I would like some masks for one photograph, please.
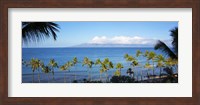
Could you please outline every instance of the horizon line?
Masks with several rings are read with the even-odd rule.
[[[111,47],[101,47],[103,46],[99,47],[76,47],[72,46],[74,47],[21,47],[24,48],[155,48],[152,46],[145,46],[141,47],[143,46],[139,46],[131,47],[132,46],[125,47],[121,46]]]

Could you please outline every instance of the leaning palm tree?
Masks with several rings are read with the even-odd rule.
[[[114,76],[118,76],[118,78],[121,74],[119,70],[117,69],[114,74]]]
[[[126,54],[124,56],[125,59],[129,57],[128,56],[130,55]]]
[[[112,69],[113,67],[114,69],[114,66],[112,62],[110,61],[109,61],[107,69],[105,69],[106,75],[107,82],[109,78],[108,75],[108,70]]]
[[[51,72],[51,70],[49,66],[48,66],[43,65],[42,67],[42,71],[46,74],[47,74],[48,78],[48,84],[50,79],[49,73]]]
[[[90,79],[92,82],[92,74],[91,76],[92,72],[91,74],[92,70],[91,72],[92,68],[93,64],[94,66],[94,62],[93,61],[89,61],[89,63],[87,64],[90,70],[89,74],[90,72]]]
[[[161,79],[162,71],[162,67],[164,67],[165,57],[164,59],[163,55],[159,54],[161,55],[157,55],[156,57],[157,67],[161,68],[160,69],[160,77]]]
[[[72,62],[74,67],[75,67],[76,70],[76,65],[78,62],[78,61],[77,57],[74,57]],[[76,74],[74,72],[74,79],[76,82]]]
[[[137,50],[136,55],[136,57],[138,57],[142,56],[143,53],[139,50]],[[142,68],[141,70],[141,80],[143,75],[142,72]],[[136,70],[137,81],[138,79],[138,74]],[[148,51],[146,51],[146,54],[148,54]],[[137,66],[136,64],[135,66]],[[139,64],[138,63],[138,65],[139,65]],[[141,66],[141,65],[140,64],[140,66]]]
[[[102,74],[104,71],[105,70],[101,68],[99,72],[100,74],[100,81],[102,81]],[[97,59],[95,63],[95,65],[102,65],[102,63],[100,59]]]
[[[107,74],[108,70],[109,70],[113,68],[114,68],[113,63],[108,59],[110,58],[105,58],[102,64],[102,68],[106,74],[106,81],[108,81],[108,72]]]
[[[31,61],[26,65],[29,66],[30,65],[32,69],[32,82],[34,82],[34,73],[36,69],[38,72],[38,81],[40,84],[40,71],[41,61],[38,59],[36,59],[32,58]]]
[[[171,34],[170,36],[172,37],[172,44],[171,42],[173,49],[174,50],[169,49],[171,48],[169,47],[163,42],[159,40],[158,41],[154,47],[154,49],[163,51],[163,52],[169,56],[170,58],[174,59],[178,59],[178,29],[176,26],[174,29],[170,30]]]
[[[133,69],[133,70],[132,70],[133,72],[134,75],[134,71],[133,67],[134,68],[135,67],[139,65],[138,61],[136,60],[138,59],[133,59],[132,63],[131,64],[133,68],[131,68]],[[136,72],[137,79],[138,81],[138,77]],[[142,70],[141,71],[142,73]],[[142,74],[141,75],[142,77]]]
[[[66,82],[66,76],[67,70],[69,70],[72,65],[72,64],[69,60],[67,63],[60,67],[60,70],[65,71],[64,74],[64,82]]]
[[[68,61],[65,65],[66,68],[69,72],[70,70],[70,69],[73,65],[74,64],[70,61]]]
[[[166,58],[165,65],[171,69],[172,71],[173,65],[174,67],[177,63],[177,60],[171,59],[173,58],[168,58],[167,60]]]
[[[153,72],[153,76],[155,76],[155,69],[154,64],[156,56],[156,53],[152,51],[148,53],[150,54],[147,56],[147,59],[152,61]]]
[[[37,68],[35,61],[35,59],[33,57],[27,65],[28,67],[30,64],[32,71],[32,82],[34,82],[34,73]]]
[[[88,70],[88,79],[90,82],[91,78],[91,73],[90,72],[92,67],[94,63],[93,61],[89,60],[89,58],[85,57],[83,61],[83,62],[82,66],[87,65],[88,67],[87,72]]]
[[[128,55],[125,57],[127,59],[125,60],[132,63],[130,64],[132,69],[131,69],[134,75],[134,67],[139,65],[139,64],[136,58],[132,56]],[[137,79],[138,81],[138,76],[136,72]]]
[[[136,57],[138,57],[142,55],[142,52],[139,50],[137,50],[136,55]]]
[[[124,57],[126,60],[129,66],[129,63],[127,59],[128,59],[129,55],[130,54],[125,54]]]
[[[62,65],[60,68],[60,70],[65,71],[64,74],[64,84],[66,81],[66,71],[67,69],[65,65]]]
[[[152,64],[151,66],[149,62],[147,62],[144,66],[144,68],[147,68],[147,76],[149,80],[149,74],[150,76],[149,70],[153,68]]]
[[[38,81],[40,84],[40,71],[41,61],[39,59],[35,59],[35,63],[37,68],[38,74]]]
[[[50,60],[49,64],[48,64],[52,71],[53,77],[53,82],[55,80],[54,75],[54,68],[58,68],[58,64],[57,63],[54,59],[50,59]]]
[[[52,36],[55,41],[57,37],[56,32],[60,31],[59,30],[59,25],[53,22],[22,22],[22,35],[23,43],[33,42],[37,42],[44,39],[44,38],[48,38],[48,37]]]
[[[123,67],[124,66],[120,63],[117,63],[116,67],[117,71],[119,71],[120,76],[121,74],[121,70]]]
[[[149,51],[147,50],[146,50],[143,56],[146,57],[149,55]]]

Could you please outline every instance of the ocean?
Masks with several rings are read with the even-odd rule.
[[[25,61],[29,61],[33,58],[37,58],[43,61],[45,65],[48,65],[50,59],[55,59],[55,60],[58,64],[60,66],[64,64],[68,61],[72,61],[74,57],[77,57],[79,62],[75,67],[71,67],[69,71],[67,71],[67,74],[66,79],[68,83],[70,83],[75,80],[79,81],[83,81],[83,79],[87,79],[88,77],[87,66],[82,66],[82,62],[85,56],[86,57],[95,62],[99,57],[102,61],[106,58],[110,58],[108,59],[113,62],[115,68],[109,70],[108,73],[108,77],[111,78],[116,70],[116,64],[118,63],[122,63],[124,67],[121,71],[123,75],[127,75],[128,77],[127,70],[127,69],[131,67],[129,62],[128,62],[123,58],[126,53],[130,55],[135,56],[137,50],[144,52],[147,50],[149,51],[153,51],[157,54],[161,54],[166,55],[161,52],[162,51],[155,50],[152,48],[22,48],[22,59]],[[28,67],[24,65],[22,65],[22,83],[32,83],[32,72],[31,67]],[[134,68],[134,71],[137,72],[138,76],[142,76],[140,74],[140,70],[142,70],[144,78],[145,80],[146,76],[148,70],[143,67],[146,62],[146,58],[142,56],[138,58],[137,58],[139,62],[140,66]],[[58,68],[54,68],[55,74],[55,81],[52,80],[52,73],[50,73],[50,83],[63,83],[64,73],[64,71],[62,71]],[[100,66],[98,65],[93,65],[92,69],[91,70],[91,79],[94,80],[99,80],[100,78],[100,74],[99,69],[100,71]],[[40,78],[42,83],[47,83],[48,81],[48,75],[44,73],[41,73],[41,77]],[[35,71],[34,75],[35,81],[33,81],[37,83],[37,71]],[[156,69],[154,74],[159,75],[160,70]],[[105,80],[105,73],[103,73],[102,76]],[[149,73],[152,74],[152,70],[149,70]]]

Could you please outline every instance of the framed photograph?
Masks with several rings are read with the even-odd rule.
[[[86,1],[82,0],[78,1],[59,1],[53,0],[15,1],[3,0],[1,3],[1,24],[0,28],[1,34],[0,43],[1,41],[0,85],[1,95],[0,100],[0,104],[6,105],[25,104],[31,104],[35,105],[40,104],[48,105],[46,104],[56,105],[61,103],[68,104],[130,104],[143,105],[147,104],[154,105],[165,105],[169,104],[176,105],[188,104],[195,105],[199,105],[199,71],[198,67],[199,59],[199,16],[200,4],[199,0],[193,0],[189,1],[185,0],[165,1],[120,0],[116,1],[108,0],[101,1],[91,0]]]

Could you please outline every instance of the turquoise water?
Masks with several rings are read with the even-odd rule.
[[[128,75],[126,72],[129,67],[130,67],[130,63],[126,62],[127,61],[123,58],[126,53],[130,55],[135,56],[137,50],[142,50],[140,51],[145,52],[146,50],[155,52],[158,54],[162,54],[162,52],[155,50],[152,48],[23,48],[22,51],[22,56],[24,61],[28,61],[32,58],[37,58],[41,60],[47,65],[50,59],[54,58],[59,65],[60,66],[64,64],[68,61],[70,61],[75,57],[77,57],[79,62],[76,66],[71,68],[70,71],[67,71],[67,82],[71,82],[76,79],[76,80],[81,81],[88,78],[87,66],[82,66],[81,62],[83,61],[84,57],[88,57],[90,59],[95,62],[99,57],[102,61],[104,58],[108,58],[113,62],[114,66],[117,63],[121,63],[125,66],[122,70],[122,75]],[[32,71],[30,67],[27,67],[23,65],[22,68],[22,83],[32,83]],[[58,69],[60,68],[55,68],[55,81],[52,81],[52,75],[50,72],[50,82],[59,83],[65,82],[63,80],[64,76],[64,72],[60,70]],[[145,58],[141,56],[138,59],[141,66],[135,68],[135,72],[138,72],[138,76],[140,76],[139,71],[142,70],[144,78],[147,73],[147,69],[140,67],[146,63],[146,58]],[[100,67],[95,65],[92,68],[92,76],[92,80],[99,80],[100,76],[100,75],[99,71]],[[46,83],[44,82],[48,82],[48,78],[47,74],[43,73],[41,73],[41,82]],[[108,77],[111,78],[116,70],[115,67],[114,69],[110,69],[108,72]],[[35,82],[39,82],[37,80],[37,73],[36,71],[34,75],[35,81]],[[159,70],[154,71],[157,75],[159,74]],[[105,77],[105,73],[103,73],[101,77]],[[152,73],[152,70],[150,70],[150,73]]]

